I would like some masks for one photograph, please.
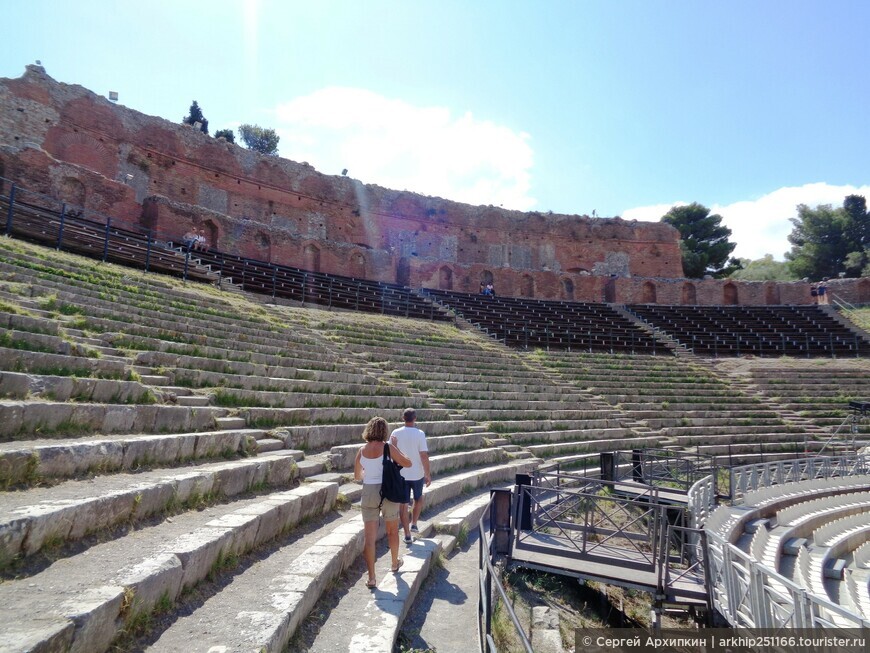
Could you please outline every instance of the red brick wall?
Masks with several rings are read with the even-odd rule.
[[[81,87],[57,83],[38,66],[29,66],[22,78],[0,80],[0,172],[23,185],[177,238],[194,226],[203,229],[215,247],[249,257],[326,272],[427,287],[450,285],[456,290],[476,292],[482,279],[491,277],[500,294],[596,301],[719,304],[809,303],[808,284],[772,284],[682,280],[678,233],[667,224],[511,211],[489,206],[476,206],[368,185],[349,178],[320,174],[307,164],[261,155],[207,136],[197,130],[115,105]],[[870,290],[846,280],[831,288],[856,302]]]

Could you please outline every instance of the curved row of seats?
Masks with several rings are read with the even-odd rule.
[[[733,545],[757,565],[764,578],[765,601],[785,601],[794,586],[821,600],[820,616],[841,627],[853,627],[863,619],[865,625],[870,623],[870,567],[867,558],[870,547],[870,475],[858,474],[854,476],[809,479],[765,487],[746,493],[738,505],[719,507],[707,520],[703,527]],[[737,601],[739,597],[729,597],[727,585],[716,589],[723,602]],[[780,610],[787,613],[787,606],[781,606]],[[750,574],[746,568],[741,574]]]

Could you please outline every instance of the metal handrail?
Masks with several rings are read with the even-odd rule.
[[[493,494],[484,511],[478,521],[479,543],[479,585],[478,624],[480,649],[482,653],[497,653],[498,649],[492,636],[492,616],[493,612],[492,587],[494,586],[503,605],[505,607],[522,645],[527,653],[534,653],[529,640],[513,608],[505,590],[498,576],[494,563],[493,543],[484,525],[485,516],[489,514],[494,500]]]
[[[827,599],[813,594],[750,556],[713,531],[704,529],[708,590],[713,604],[733,627],[760,628],[870,628],[870,621]],[[867,456],[818,457],[749,465],[732,468],[732,504],[742,505],[747,492],[782,484],[812,479],[841,477],[870,473]],[[690,489],[688,509],[694,526],[702,526],[716,506],[715,485],[711,476],[700,480]]]

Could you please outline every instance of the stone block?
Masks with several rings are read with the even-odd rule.
[[[233,533],[230,528],[201,528],[191,533],[185,534],[167,545],[167,550],[175,553],[180,561],[183,569],[182,590],[192,587],[207,577],[213,566],[220,557],[231,551]]]
[[[227,431],[223,432],[219,431],[213,431],[211,432],[201,433],[196,435],[194,454],[196,458],[213,457],[220,455],[227,451],[238,452],[241,448],[242,436],[239,432]]]
[[[298,477],[298,467],[295,458],[291,456],[277,456],[270,459],[266,472],[265,480],[267,484],[273,487],[279,487],[285,485],[290,481]]]
[[[73,622],[58,616],[47,616],[36,621],[23,621],[12,620],[4,624],[2,650],[12,652],[25,651],[35,653],[67,653],[70,649],[76,628]]]
[[[0,372],[0,397],[18,399],[26,399],[31,391],[31,378],[29,375],[9,372]]]
[[[183,567],[178,557],[171,553],[165,553],[148,558],[120,571],[115,578],[115,582],[120,585],[131,588],[134,593],[134,599],[130,614],[133,615],[137,612],[151,610],[165,594],[172,603],[176,600],[181,591],[183,576]]]
[[[128,470],[141,465],[148,465],[158,463],[171,463],[178,459],[179,442],[174,438],[168,438],[164,436],[141,436],[124,440],[124,450],[123,467]]]
[[[233,625],[233,630],[236,636],[233,640],[236,644],[241,638],[244,644],[249,646],[249,650],[265,653],[282,653],[287,642],[298,625],[299,619],[296,619],[291,630],[292,613],[284,612],[242,611],[239,612]],[[242,638],[237,636],[242,633]]]
[[[53,445],[36,447],[33,452],[38,456],[39,464],[38,470],[41,477],[52,478],[60,478],[71,477],[91,470],[100,471],[108,471],[121,468],[123,461],[123,446],[120,442],[104,441],[88,441],[64,446]]]
[[[17,512],[18,516],[27,522],[26,531],[26,539],[23,543],[21,551],[26,555],[31,555],[39,551],[47,540],[54,541],[67,539],[75,521],[75,514],[78,507],[73,501],[59,501],[52,504],[39,504],[27,507]]]
[[[34,451],[28,448],[4,452],[0,457],[0,487],[5,487],[21,483],[40,473],[39,466],[39,457]]]
[[[135,495],[124,489],[89,500],[79,501],[75,506],[75,513],[72,525],[67,537],[71,539],[78,539],[91,532],[113,525],[129,518],[132,514],[136,504]]]
[[[215,488],[214,477],[209,474],[194,471],[186,474],[173,477],[173,481],[176,497],[179,502],[184,502],[189,500],[195,496],[204,496],[210,494]]]
[[[61,607],[62,613],[76,625],[75,635],[69,653],[90,653],[107,650],[116,635],[116,620],[120,614],[124,599],[124,588],[119,586],[103,586],[83,589],[75,598],[68,599]]]
[[[292,490],[299,498],[301,502],[301,514],[307,516],[316,514],[322,509],[323,503],[323,497],[319,490],[318,486],[314,484],[304,484]]]
[[[0,569],[9,564],[17,555],[22,552],[24,542],[29,530],[29,522],[26,516],[20,518],[8,520],[4,523],[0,524]]]
[[[149,429],[143,428],[144,420],[138,419],[139,413],[130,406],[111,405],[106,407],[103,423],[103,433],[126,433],[146,431]],[[143,411],[143,406],[138,408]]]
[[[156,410],[153,424],[150,431],[155,433],[160,432],[172,433],[181,432],[189,429],[197,430],[191,426],[190,414],[191,408],[178,406],[155,406]]]
[[[241,555],[252,549],[258,542],[256,541],[261,517],[256,515],[237,513],[229,513],[206,523],[206,527],[221,529],[229,529],[231,533],[228,552]]]
[[[176,499],[176,488],[174,484],[169,482],[155,484],[143,485],[138,488],[133,488],[133,506],[131,518],[140,519],[161,512]]]
[[[355,532],[348,531],[340,532],[334,531],[318,541],[318,545],[326,547],[335,547],[340,558],[340,573],[349,568],[362,553],[364,548],[364,529],[361,523],[359,527]]]
[[[239,514],[256,514],[260,516],[259,527],[256,537],[257,543],[264,543],[272,540],[285,530],[294,527],[302,518],[308,516],[301,513],[302,502],[294,496],[284,497],[277,499],[274,495],[269,500],[239,510]]]

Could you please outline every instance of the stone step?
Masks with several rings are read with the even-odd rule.
[[[376,653],[394,650],[399,630],[425,579],[428,575],[433,561],[442,553],[444,536],[429,539],[421,538],[415,539],[413,545],[401,552],[403,564],[398,573],[388,573],[391,562],[388,552],[377,560],[378,584],[376,589],[370,590],[360,582],[355,584],[330,613],[309,651],[311,653]]]
[[[167,385],[172,381],[169,377],[161,375],[155,375],[140,375],[140,381],[145,384],[149,385],[158,386],[163,386]]]
[[[525,459],[535,457],[535,455],[531,452],[523,450],[519,450],[521,451],[509,452],[508,451],[507,455],[509,459]]]
[[[123,352],[113,347],[104,345],[98,346],[92,345],[88,345],[91,349],[96,351],[100,353],[101,357],[108,357],[117,358],[122,360],[126,360],[123,355]]]
[[[0,494],[0,567],[7,565],[14,557],[31,555],[41,550],[45,542],[58,543],[78,539],[88,534],[125,522],[134,523],[164,510],[168,506],[177,505],[206,496],[231,497],[263,484],[280,487],[297,477],[298,472],[294,458],[279,452],[242,460],[204,464],[191,469],[158,469],[136,474],[125,473],[98,477],[85,481],[67,481],[52,487],[31,488],[25,492]]]
[[[512,444],[508,444],[504,445],[499,446],[503,451],[508,452],[515,452],[520,450],[522,448],[518,445]]]
[[[201,651],[262,651],[279,653],[284,650],[301,622],[312,610],[325,589],[361,555],[364,543],[364,529],[360,514],[356,514],[337,525],[330,533],[315,540],[305,539],[306,548],[290,546],[284,547],[235,577],[233,582],[189,615],[176,620],[148,650],[155,653],[188,650],[193,640]],[[460,494],[465,490],[513,481],[515,474],[532,470],[539,461],[524,461],[466,473],[435,481],[426,491],[428,510]],[[403,612],[408,607],[396,605],[397,586],[391,575],[383,572],[383,562],[378,562],[379,588],[365,595],[369,600],[383,599],[377,610],[383,611],[384,631],[378,630],[386,638],[397,632],[401,621],[389,608],[389,600]],[[397,579],[404,585],[413,579],[415,584],[425,575],[423,555],[430,561],[438,544],[432,540],[419,540],[401,554],[408,557]],[[377,641],[376,648],[356,648],[355,651],[391,651],[390,639]],[[352,599],[358,615],[365,606]],[[404,604],[411,593],[405,592],[401,600]],[[384,536],[382,522],[378,537]]]
[[[210,405],[211,399],[209,396],[195,395],[192,394],[188,395],[176,396],[176,404],[184,406],[206,406]]]
[[[428,450],[430,455],[440,452],[444,452],[457,449],[469,450],[481,447],[483,438],[480,434],[460,434],[444,436],[427,437]],[[352,468],[357,451],[361,448],[362,443],[347,444],[331,447],[328,457],[330,463],[334,469],[340,469],[344,470]]]
[[[152,404],[164,398],[154,389],[136,381],[20,373],[16,372],[0,371],[0,397],[20,399],[49,398],[53,401],[62,402],[71,401],[92,403],[121,404]]]
[[[611,451],[616,448],[621,449],[650,448],[656,447],[660,440],[657,436],[625,438],[616,440],[607,439],[603,440],[587,440],[572,442],[564,442],[539,445],[530,445],[525,448],[537,457],[546,458],[574,453]]]
[[[248,422],[242,417],[219,417],[214,419],[216,428],[221,429],[238,429],[245,428]]]
[[[106,360],[114,362],[125,363],[125,364],[129,362],[128,358],[124,356],[118,355],[104,354],[101,358],[101,360]]]
[[[211,574],[220,560],[244,554],[274,539],[303,521],[323,514],[331,509],[337,495],[337,485],[333,483],[313,483],[290,490],[177,515],[154,526],[132,532],[123,538],[96,545],[84,552],[56,562],[35,576],[0,584],[0,599],[5,607],[3,651],[71,650],[101,653],[109,649],[114,639],[134,620],[150,613],[159,603],[172,605],[183,592],[190,590]]]
[[[150,405],[104,404],[99,403],[0,401],[0,441],[32,439],[36,437],[65,438],[71,433],[176,433],[211,430],[215,429],[215,419],[223,417],[228,413],[227,409],[212,407],[189,407],[154,404]]]
[[[638,435],[630,428],[598,428],[594,427],[583,429],[572,429],[549,431],[518,432],[510,434],[510,441],[514,443],[525,444],[572,441],[597,439],[602,440],[618,440],[624,438],[628,438]]]
[[[166,395],[175,395],[176,397],[189,396],[194,394],[190,388],[179,386],[168,385],[164,386],[157,386],[155,389]]]
[[[90,473],[106,474],[113,471],[135,469],[141,466],[156,465],[164,466],[182,464],[190,460],[221,457],[230,454],[244,455],[251,449],[253,440],[264,437],[265,431],[254,429],[231,430],[161,435],[145,435],[91,436],[57,441],[35,440],[0,443],[0,486],[30,485],[49,479],[70,478]]]
[[[256,447],[258,453],[263,453],[285,449],[285,445],[283,440],[272,438],[265,438],[257,440]]]
[[[475,424],[477,425],[470,426],[466,429],[470,433],[480,433],[485,432],[488,430],[486,425],[479,425]]]
[[[334,483],[341,485],[345,483],[347,479],[346,475],[334,472],[325,472],[323,473],[314,475],[306,478],[306,482],[311,482]]]
[[[301,478],[309,478],[316,475],[321,474],[327,471],[329,467],[328,463],[324,459],[311,458],[307,458],[297,462],[297,467]]]

